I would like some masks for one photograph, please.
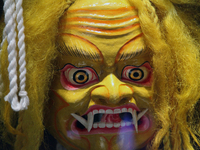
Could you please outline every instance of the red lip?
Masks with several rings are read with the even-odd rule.
[[[134,104],[132,104],[130,103],[125,105],[117,107],[110,107],[99,105],[95,105],[90,107],[82,117],[85,118],[83,117],[87,118],[86,115],[92,112],[94,115],[94,121],[100,113],[100,115],[102,115],[99,122],[93,122],[93,126],[91,130],[88,132],[89,131],[85,128],[81,128],[76,124],[80,124],[80,122],[76,120],[74,120],[71,126],[72,131],[77,134],[81,135],[98,134],[107,134],[123,132],[137,132],[134,130],[136,130],[132,120],[131,121],[130,114],[132,118],[132,116],[130,112],[131,110],[134,111],[134,110],[138,113],[140,113],[140,109]],[[143,115],[138,121],[138,133],[143,132],[149,129],[150,127],[151,122],[149,118],[145,115]],[[127,116],[128,118],[127,120],[126,118]],[[122,117],[123,116],[124,116],[126,117]],[[125,121],[124,118],[126,119]]]
[[[96,109],[96,110],[100,110],[101,109],[106,110],[111,109],[112,110],[117,109],[128,108],[126,109],[131,108],[132,108],[136,110],[136,111],[140,111],[138,107],[134,104],[129,103],[129,104],[124,105],[117,107],[111,107],[99,105],[95,105],[91,106],[88,110],[84,115],[87,114],[92,111]]]

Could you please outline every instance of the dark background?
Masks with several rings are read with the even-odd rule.
[[[3,11],[3,0],[0,0],[0,17],[2,15]]]

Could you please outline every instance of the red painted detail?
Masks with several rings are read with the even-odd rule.
[[[102,135],[99,137],[103,137],[106,141],[108,145],[108,149],[106,150],[111,150],[112,146],[111,144],[112,140],[118,135],[114,135],[109,141],[106,137]]]
[[[88,132],[86,128],[82,129],[77,128],[76,125],[77,120],[75,119],[72,124],[71,127],[72,130],[75,134],[80,135],[98,134],[106,134],[115,133],[119,133],[119,131],[128,132],[135,132],[135,128],[133,124],[130,124],[132,125],[117,128],[115,127],[107,128],[109,127],[101,128],[92,128],[90,132]],[[99,105],[95,105],[91,106],[88,110],[84,115],[86,115],[94,110],[101,110],[101,109],[105,111],[109,109],[109,110],[120,109],[125,108],[128,110],[130,107],[132,110],[136,110],[139,114],[140,111],[138,107],[134,104],[132,103],[130,103],[125,105],[117,107],[111,107]],[[149,118],[145,115],[139,120],[140,124],[138,124],[138,134],[146,132],[150,127],[151,126],[151,122],[150,118]],[[107,122],[104,123],[108,123],[110,122],[114,123],[118,123],[120,119],[118,114],[114,114],[110,115],[105,115],[103,119],[103,120]]]
[[[60,81],[61,83],[64,88],[68,90],[74,90],[85,87],[85,86],[95,83],[99,81],[97,73],[90,67],[83,67],[79,68],[74,66],[70,64],[68,64],[61,70]],[[78,70],[83,70],[87,72],[89,74],[89,78],[87,82],[83,84],[79,84],[74,82],[72,76],[70,76],[70,72],[72,72],[72,73],[76,71],[80,71]]]
[[[102,117],[101,122],[112,123],[120,123],[121,122],[121,118],[120,118],[119,114],[106,114]]]
[[[146,62],[140,66],[128,66],[124,67],[123,71],[122,69],[122,73],[121,80],[124,81],[130,82],[132,83],[141,85],[146,86],[151,86],[153,79],[153,70],[149,63],[150,62]],[[131,80],[127,75],[127,71],[132,69],[134,68],[138,68],[142,70],[141,67],[144,67],[145,69],[145,71],[147,74],[144,79],[143,77],[141,80],[135,81]]]
[[[65,104],[56,110],[54,117],[54,124],[56,132],[60,138],[70,146],[77,150],[81,150],[79,148],[75,146],[65,139],[66,138],[62,136],[58,129],[57,123],[56,120],[58,113],[63,109],[69,106],[69,104],[56,92],[52,90],[56,97],[57,97],[62,101],[65,103]],[[88,139],[85,141],[87,141],[89,146],[89,150],[90,150],[90,144]]]

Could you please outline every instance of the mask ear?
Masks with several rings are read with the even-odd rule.
[[[26,63],[25,59],[26,55],[25,46],[25,40],[24,42],[25,37],[24,30],[23,15],[22,0],[18,0],[14,1],[5,0],[4,6],[5,22],[5,27],[3,31],[3,38],[1,46],[1,48],[6,40],[8,44],[7,48],[8,54],[8,59],[9,63],[8,68],[8,74],[10,82],[10,92],[6,95],[4,99],[10,103],[13,110],[16,111],[27,109],[27,108],[29,104],[29,99],[25,90],[26,76]],[[17,70],[17,65],[19,65],[19,83],[20,83],[19,87],[17,81],[18,77]],[[17,56],[19,56],[18,64],[17,62]],[[17,95],[18,89],[19,88],[19,95]],[[18,96],[20,97],[20,101],[18,101]],[[19,53],[17,52],[17,48],[19,49]]]

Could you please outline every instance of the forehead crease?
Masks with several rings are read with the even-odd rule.
[[[113,38],[121,36],[128,34],[130,34],[135,31],[139,29],[140,29],[140,25],[138,24],[134,24],[136,25],[131,25],[124,28],[116,29],[104,29],[92,27],[82,26],[75,25],[71,26],[66,26],[67,29],[75,30],[76,32],[88,34],[95,35],[93,36],[104,38]]]
[[[95,17],[91,18],[85,17],[74,17],[63,20],[61,21],[64,22],[73,23],[80,22],[93,23],[97,23],[105,25],[108,24],[112,24],[119,23],[127,21],[130,21],[138,19],[138,17],[136,14],[135,16],[125,17],[127,18],[113,19],[115,18],[111,19],[111,17],[109,20],[96,18]]]
[[[68,29],[75,30],[79,32],[93,34],[99,36],[114,36],[127,34],[131,32],[140,28],[139,19],[137,15],[137,11],[136,11],[133,6],[128,8],[123,8],[107,10],[85,10],[87,9],[81,10],[73,10],[69,11],[66,15],[63,16],[60,22],[60,28],[64,33],[68,31]],[[112,13],[111,17],[107,12],[112,12]],[[83,12],[86,14],[84,15],[81,13],[78,12]],[[94,15],[91,13],[94,13],[98,15]],[[67,15],[69,14],[74,14],[72,15]],[[125,10],[127,11],[122,11]]]
[[[91,9],[91,7],[86,8],[82,9],[76,9],[70,10],[65,13],[70,14],[76,14],[74,13],[78,14],[82,13],[97,14],[103,14],[101,15],[109,14],[113,15],[113,13],[123,13],[129,11],[135,10],[135,7],[131,6],[129,7],[124,7],[112,9],[102,9],[104,8],[100,9]]]

